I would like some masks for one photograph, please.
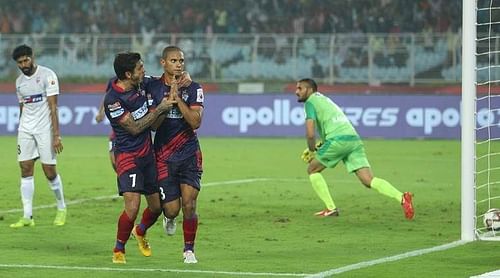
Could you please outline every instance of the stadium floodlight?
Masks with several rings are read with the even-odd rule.
[[[496,224],[492,224],[491,221],[497,221],[494,214],[488,212],[500,207],[500,83],[500,38],[499,34],[500,26],[500,2],[495,0],[463,0],[462,51],[462,118],[461,193],[461,240],[471,241],[476,239],[485,240],[500,240],[500,231],[495,230]],[[488,219],[491,215],[495,217]]]

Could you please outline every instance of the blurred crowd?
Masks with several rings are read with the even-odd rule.
[[[155,0],[141,1],[119,0],[46,0],[42,1],[32,0],[13,1],[9,0],[0,0],[0,34],[23,34],[30,33],[51,34],[74,33],[198,33],[202,34],[219,33],[348,33],[406,33],[459,31],[461,23],[462,0],[239,0]]]

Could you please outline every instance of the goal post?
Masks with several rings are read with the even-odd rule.
[[[461,141],[461,239],[465,241],[482,240],[500,241],[500,213],[486,213],[500,210],[500,0],[463,0],[462,29],[462,85],[461,122],[462,126]]]
[[[461,135],[461,239],[465,241],[473,241],[475,238],[476,216],[475,195],[475,147],[476,91],[476,19],[477,9],[476,0],[463,0],[462,29],[462,90],[461,113],[461,122],[462,126]]]

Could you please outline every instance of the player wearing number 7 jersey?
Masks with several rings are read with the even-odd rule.
[[[154,224],[161,213],[159,191],[156,180],[157,174],[150,130],[151,124],[157,120],[158,116],[172,107],[172,101],[166,98],[162,99],[156,107],[151,106],[152,100],[143,89],[149,79],[145,78],[145,70],[140,54],[127,52],[117,54],[114,61],[114,67],[117,78],[111,81],[111,86],[104,99],[104,108],[106,116],[110,122],[116,137],[114,154],[116,163],[116,171],[118,178],[118,192],[124,199],[125,208],[118,220],[117,238],[112,259],[113,263],[126,263],[125,256],[125,245],[132,233],[137,240],[139,249],[144,256],[151,256],[151,249],[145,236],[146,230]],[[134,226],[140,207],[141,194],[145,195],[148,205],[143,212],[141,221],[139,225]]]

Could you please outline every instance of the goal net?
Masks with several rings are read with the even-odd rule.
[[[465,124],[462,131],[462,144],[467,142],[466,138],[471,135],[463,133],[470,132],[473,136],[472,151],[474,156],[464,157],[468,152],[462,149],[462,160],[473,160],[473,202],[468,208],[462,204],[462,217],[464,217],[464,209],[470,209],[472,218],[473,232],[472,238],[464,237],[464,233],[469,233],[462,229],[462,239],[500,240],[500,215],[497,223],[492,223],[496,217],[488,213],[489,224],[485,225],[485,213],[492,208],[500,208],[500,0],[483,0],[469,1],[465,0],[463,8],[465,21],[467,11],[466,2],[475,4],[473,10],[475,17],[473,37],[469,37],[470,42],[463,36],[464,53],[467,44],[474,44],[470,53],[474,53],[472,64],[466,64],[465,54],[463,55],[462,72],[462,101],[463,109],[467,110],[466,106],[470,105],[465,99],[466,95],[471,93],[464,90],[472,90],[472,94],[474,115],[473,131],[468,131]],[[472,81],[464,77],[468,70],[464,68],[472,66],[474,70],[471,88],[463,88],[471,85],[464,83]],[[462,188],[462,200],[467,197],[463,196],[469,189]],[[463,22],[463,32],[465,37],[466,21]],[[471,220],[462,218],[462,222],[466,223]],[[467,165],[467,161],[462,161],[462,165]],[[470,169],[462,169],[462,171],[470,171]],[[497,224],[499,230],[494,230]],[[461,181],[464,182],[464,174]]]

